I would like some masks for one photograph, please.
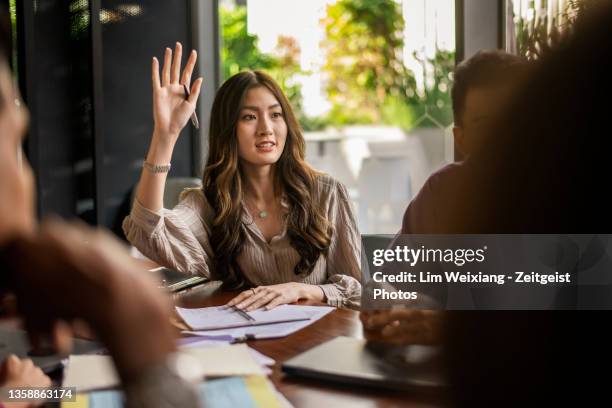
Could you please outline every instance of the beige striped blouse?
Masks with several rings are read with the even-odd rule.
[[[318,176],[316,199],[325,210],[334,228],[328,254],[320,257],[311,273],[307,276],[294,274],[294,268],[299,260],[299,254],[291,245],[285,229],[268,243],[260,232],[251,215],[245,210],[242,220],[246,238],[242,251],[238,258],[238,264],[245,275],[254,285],[270,285],[294,281],[321,286],[328,304],[338,307],[358,307],[360,303],[361,288],[360,255],[360,238],[346,188],[328,175]],[[135,200],[131,213],[123,222],[123,229],[129,241],[145,255],[159,264],[186,273],[210,276],[211,260],[213,255],[209,240],[213,211],[201,189],[187,189],[182,193],[180,203],[171,210],[165,208],[153,213]]]

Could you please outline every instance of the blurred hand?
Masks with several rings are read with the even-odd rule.
[[[318,300],[323,300],[323,292],[318,286],[296,282],[290,282],[281,284],[265,286],[261,286],[244,291],[227,303],[227,306],[235,306],[240,309],[247,311],[255,310],[262,308],[269,310],[283,304],[293,303],[306,298],[315,299],[314,295],[309,297],[309,293],[316,291],[321,293]]]
[[[11,354],[3,361],[0,367],[0,387],[9,389],[11,388],[36,387],[42,388],[51,386],[51,381],[49,377],[45,375],[39,367],[36,367],[30,359],[20,359],[16,356]],[[4,402],[4,407],[9,408],[22,408],[39,405],[29,402],[16,402],[8,403]]]
[[[191,85],[191,78],[197,58],[197,54],[195,50],[191,52],[184,70],[180,76],[182,52],[182,45],[177,41],[174,54],[170,48],[166,48],[164,62],[160,79],[158,59],[154,57],[152,63],[153,104],[155,128],[154,135],[162,140],[172,145],[176,142],[180,132],[184,127],[195,109],[203,78],[199,78]],[[190,96],[186,100],[184,86],[190,89]]]
[[[32,231],[35,225],[34,196],[34,179],[30,168],[21,150],[24,135],[27,130],[29,118],[28,110],[23,102],[15,85],[8,66],[2,57],[0,62],[0,136],[0,173],[2,178],[0,184],[0,243],[15,233],[27,233]]]
[[[78,225],[55,222],[49,222],[43,225],[36,236],[20,239],[12,244],[11,253],[14,287],[17,296],[18,308],[25,318],[26,328],[33,338],[66,331],[66,325],[56,325],[59,319],[70,321],[79,317],[87,322],[105,344],[113,356],[120,374],[125,378],[135,375],[146,365],[160,360],[170,351],[174,350],[174,332],[169,324],[170,302],[157,288],[154,282],[128,254],[124,247],[108,233]]]
[[[361,311],[360,318],[365,330],[366,337],[370,340],[382,341],[397,345],[408,345],[413,344],[432,345],[439,344],[441,340],[444,312],[433,310],[423,310],[400,308],[393,308],[395,309],[376,311]]]

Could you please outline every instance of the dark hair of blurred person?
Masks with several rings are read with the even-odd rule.
[[[572,35],[538,62],[531,76],[500,120],[488,130],[489,134],[467,160],[449,231],[453,233],[523,233],[610,233],[610,208],[606,195],[611,147],[609,115],[612,90],[612,3],[602,1],[599,7],[577,21]],[[579,401],[581,406],[589,406],[602,395],[606,400],[610,350],[612,342],[607,325],[608,312],[450,312],[446,328],[450,380],[454,387],[454,399],[457,407],[564,406]]]
[[[488,136],[486,130],[504,110],[513,93],[526,75],[528,65],[524,59],[498,50],[483,50],[461,63],[455,68],[452,95],[454,121],[453,134],[456,148],[463,158],[467,158],[484,137]],[[458,180],[462,172],[462,162],[454,162],[443,167],[432,174],[409,205],[404,213],[401,234],[438,234],[447,232],[448,219],[452,211],[455,199],[460,192],[457,189],[459,184]]]
[[[526,71],[526,60],[515,55],[499,50],[481,50],[471,57],[458,64],[453,73],[453,85],[451,93],[454,119],[453,133],[457,149],[465,157],[469,155],[479,140],[483,128],[502,112],[516,87]]]

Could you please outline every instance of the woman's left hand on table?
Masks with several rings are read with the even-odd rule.
[[[307,294],[310,290],[311,285],[297,282],[290,282],[281,284],[262,286],[246,290],[241,293],[230,301],[227,306],[233,306],[246,311],[251,311],[263,308],[269,310],[275,307],[283,304],[294,303],[301,299],[310,298]],[[322,292],[321,288],[313,287],[316,289]]]

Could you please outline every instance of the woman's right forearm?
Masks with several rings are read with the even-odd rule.
[[[155,173],[143,167],[137,190],[136,198],[141,205],[154,212],[160,210],[163,206],[163,200],[165,185],[168,173],[167,172]],[[170,164],[175,142],[177,138],[169,135],[162,135],[155,131],[146,158],[146,162],[153,165],[165,165]]]

